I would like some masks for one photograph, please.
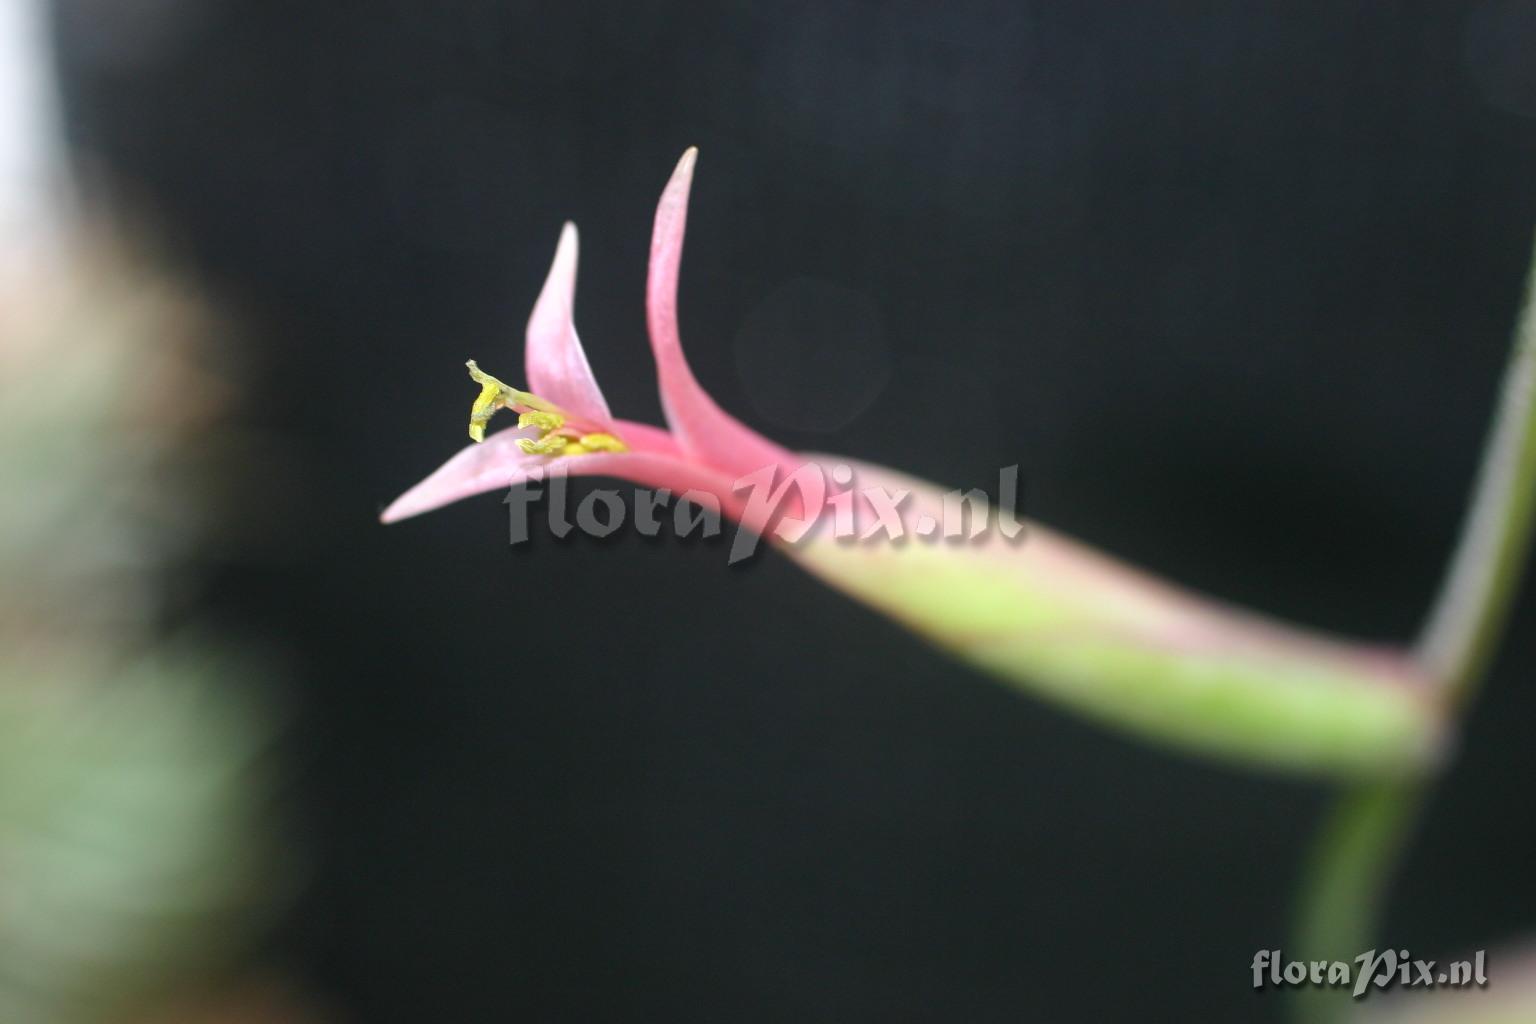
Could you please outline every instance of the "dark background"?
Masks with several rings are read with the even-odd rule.
[[[771,555],[729,571],[719,545],[621,538],[507,547],[503,506],[491,495],[386,530],[376,512],[464,442],[468,355],[512,381],[520,377],[522,328],[564,218],[584,231],[577,321],[610,402],[620,414],[660,422],[641,304],[652,205],[682,148],[702,147],[680,304],[695,370],[724,405],[788,445],[847,453],[954,485],[992,487],[998,466],[1021,464],[1032,514],[1111,551],[1215,593],[1322,627],[1402,641],[1415,631],[1449,550],[1504,358],[1536,209],[1536,4],[1264,3],[535,3],[269,0],[63,0],[57,16],[70,118],[84,163],[243,324],[218,368],[243,390],[251,445],[224,513],[238,541],[210,551],[202,603],[295,665],[297,778],[314,878],[275,954],[360,1021],[905,1021],[1268,1020],[1281,1000],[1248,989],[1252,952],[1286,942],[1288,892],[1326,790],[1194,762],[1109,735],[976,677]],[[1387,917],[1386,941],[1434,956],[1497,943],[1529,930],[1536,915],[1532,600],[1527,596],[1457,765],[1436,798]]]

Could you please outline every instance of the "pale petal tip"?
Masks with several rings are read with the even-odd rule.
[[[538,369],[537,364],[559,349],[566,333],[574,330],[571,320],[578,264],[579,239],[574,223],[568,221],[563,224],[551,264],[527,324],[527,343],[526,356],[531,386]]]
[[[434,510],[449,502],[427,487],[433,477],[429,477],[413,486],[397,497],[379,513],[378,520],[382,525],[391,525],[423,514]]]
[[[563,291],[574,292],[574,286],[579,253],[579,236],[574,222],[566,221],[562,226],[550,271],[546,279],[545,291],[556,285]]]
[[[378,519],[381,524],[390,525],[420,514],[428,509],[420,502],[412,499],[415,488],[401,495],[380,512]]]
[[[691,178],[698,156],[698,147],[690,146],[684,151],[675,168],[672,177],[674,183],[687,180]]]
[[[672,246],[675,256],[680,258],[681,242],[693,174],[698,152],[697,147],[689,147],[682,155],[662,192],[658,205],[652,240],[651,284],[664,284],[669,275],[676,272],[675,259],[663,259],[660,269],[667,272],[658,275],[657,251],[659,247]]]

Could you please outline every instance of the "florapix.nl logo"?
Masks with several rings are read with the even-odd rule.
[[[878,480],[861,480],[852,465],[809,461],[787,475],[773,465],[732,481],[726,509],[719,494],[709,490],[634,489],[632,517],[623,492],[605,488],[590,488],[574,504],[565,466],[536,471],[506,493],[511,545],[529,542],[535,521],[542,514],[550,534],[560,540],[575,534],[601,539],[628,528],[645,537],[656,537],[668,529],[677,537],[718,537],[729,519],[734,525],[728,565],[752,558],[765,535],[791,546],[817,536],[846,544],[965,544],[996,536],[1011,544],[1022,541],[1026,525],[1020,517],[1019,468],[1015,465],[999,469],[995,495],[981,488],[955,489],[935,495],[919,485],[908,486],[883,474]]]

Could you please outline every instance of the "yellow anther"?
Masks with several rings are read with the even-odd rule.
[[[485,427],[497,410],[513,405],[518,392],[497,379],[481,371],[472,359],[466,363],[472,380],[481,385],[481,390],[472,406],[468,430],[469,436],[476,442],[484,441]]]
[[[484,440],[485,426],[497,410],[502,407],[503,397],[501,389],[494,382],[487,382],[482,385],[482,389],[472,406],[468,428],[469,436],[478,443]]]
[[[596,452],[624,452],[629,450],[620,439],[609,433],[592,433],[576,437],[559,433],[550,433],[538,439],[523,439],[518,441],[519,448],[526,454],[537,455],[557,454],[568,456],[590,454]]]
[[[519,428],[533,427],[540,431],[541,436],[559,429],[565,425],[565,418],[560,414],[538,411],[521,412],[518,422]]]
[[[481,385],[481,392],[472,405],[469,426],[469,436],[476,442],[484,441],[485,425],[500,408],[511,408],[523,413],[535,412],[556,417],[563,416],[559,408],[535,395],[513,388],[496,378],[480,370],[473,359],[466,362],[471,379]]]
[[[593,433],[582,435],[578,443],[585,452],[623,452],[628,450],[626,445],[618,438],[608,433]]]
[[[472,405],[468,433],[475,442],[483,441],[486,424],[499,409],[509,408],[519,412],[518,428],[534,428],[538,433],[538,438],[523,438],[516,441],[520,450],[529,455],[580,455],[599,451],[612,452],[628,451],[627,446],[615,435],[601,432],[578,435],[575,429],[565,427],[569,417],[557,406],[535,395],[511,387],[480,370],[474,360],[467,361],[471,379],[481,385],[481,392]]]
[[[565,448],[570,444],[575,443],[571,438],[560,434],[548,434],[537,439],[520,439],[516,442],[520,450],[529,455],[542,455],[565,454]]]

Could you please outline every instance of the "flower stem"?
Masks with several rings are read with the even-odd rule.
[[[1336,800],[1316,838],[1302,880],[1294,940],[1299,960],[1351,961],[1373,947],[1375,925],[1391,879],[1423,802],[1425,786],[1420,780],[1401,780],[1350,787]],[[1303,988],[1294,992],[1293,1017],[1300,1024],[1330,1024],[1350,1018],[1353,1003],[1347,989]]]
[[[1498,408],[1456,552],[1416,650],[1418,661],[1439,684],[1447,716],[1464,710],[1483,680],[1511,610],[1528,557],[1536,511],[1536,260],[1534,256]],[[1317,839],[1302,883],[1296,937],[1300,959],[1349,960],[1371,948],[1381,905],[1427,793],[1422,779],[1362,785],[1346,790],[1328,816]],[[1305,988],[1294,1001],[1295,1020],[1308,1024],[1347,1020],[1352,1008],[1347,992]]]
[[[1536,502],[1536,263],[1534,259],[1499,407],[1457,550],[1417,650],[1422,663],[1445,685],[1448,705],[1457,710],[1469,701],[1485,674],[1507,618],[1529,553]]]

